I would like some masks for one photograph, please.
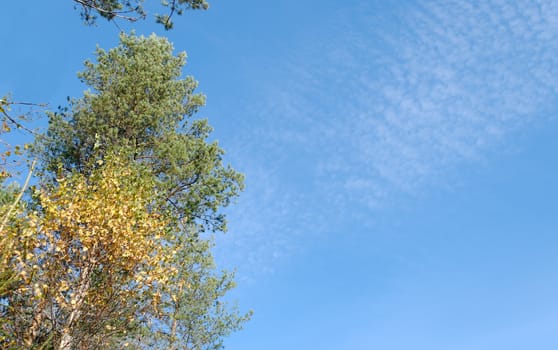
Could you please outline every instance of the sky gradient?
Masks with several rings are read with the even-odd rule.
[[[186,74],[195,76],[209,100],[198,116],[208,118],[215,131],[213,136],[227,152],[226,160],[246,175],[247,189],[228,210],[229,232],[217,236],[216,256],[221,268],[237,268],[238,287],[231,295],[243,309],[254,309],[254,318],[243,330],[225,341],[227,350],[321,349],[441,350],[552,349],[558,348],[558,155],[558,3],[553,1],[380,1],[286,0],[278,2],[212,0],[208,13],[187,13],[175,20],[175,30],[166,32],[148,20],[131,26],[120,22],[121,28],[148,35],[152,32],[168,36],[177,50],[189,53]],[[79,97],[84,88],[75,77],[85,59],[92,57],[96,44],[107,49],[117,44],[119,28],[103,21],[95,28],[83,26],[70,1],[33,3],[11,1],[3,8],[0,35],[2,45],[0,95],[10,92],[15,101],[47,102],[52,110],[66,102],[66,96]]]

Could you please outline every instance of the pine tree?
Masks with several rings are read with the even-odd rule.
[[[141,348],[220,349],[224,335],[239,329],[250,316],[227,306],[222,297],[234,286],[233,274],[215,271],[208,233],[226,230],[226,221],[220,211],[242,190],[243,176],[223,163],[223,151],[216,142],[207,142],[211,129],[206,120],[194,119],[194,115],[205,102],[203,95],[195,93],[197,82],[191,77],[181,78],[186,54],[174,55],[172,46],[166,39],[122,34],[120,45],[108,51],[97,49],[96,62],[87,61],[80,77],[90,88],[82,98],[71,100],[69,106],[49,115],[49,127],[45,136],[38,139],[33,151],[40,163],[40,185],[34,194],[22,225],[9,225],[10,237],[21,237],[8,260],[21,279],[16,291],[8,295],[2,327],[12,338],[0,343],[23,348],[42,345],[56,349],[137,347]]]

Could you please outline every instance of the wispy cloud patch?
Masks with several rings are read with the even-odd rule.
[[[529,1],[461,1],[423,2],[379,13],[366,4],[352,7],[332,18],[330,24],[298,40],[298,50],[289,53],[277,65],[282,79],[270,83],[263,89],[262,102],[249,113],[258,116],[240,137],[243,155],[250,158],[250,164],[260,164],[266,175],[246,174],[253,179],[267,179],[258,186],[274,186],[266,203],[268,212],[275,224],[270,231],[272,237],[284,227],[297,232],[297,225],[292,223],[293,214],[311,205],[313,209],[304,214],[335,223],[335,216],[355,212],[355,205],[371,210],[383,207],[397,196],[411,195],[442,184],[445,177],[461,164],[478,161],[511,140],[512,135],[535,120],[548,117],[558,96],[558,3],[549,0]],[[251,204],[255,212],[262,210],[257,201]],[[290,201],[294,196],[298,205],[291,205]],[[264,214],[259,220],[268,221]]]
[[[316,177],[334,186],[333,192],[360,191],[364,200],[372,203],[391,193],[412,191],[433,183],[451,167],[463,160],[477,159],[504,140],[506,135],[536,118],[552,105],[557,92],[558,7],[553,1],[494,1],[488,2],[450,1],[428,3],[421,7],[406,8],[407,12],[391,14],[390,20],[398,22],[398,30],[390,33],[375,17],[362,14],[356,25],[348,16],[337,19],[342,29],[337,36],[306,49],[290,60],[290,80],[272,89],[268,99],[276,106],[263,131],[279,151],[285,143],[309,153],[318,160],[313,169]]]

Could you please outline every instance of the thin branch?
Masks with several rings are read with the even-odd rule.
[[[14,118],[10,116],[2,106],[6,106],[8,107],[12,105],[34,106],[43,108],[47,107],[47,104],[42,104],[27,102],[21,102],[7,101],[3,99],[0,99],[0,111],[5,117],[7,119],[12,123],[18,128],[22,129],[36,136],[40,135],[35,131],[28,128]]]
[[[17,102],[11,101],[6,103],[8,105],[17,105],[34,106],[44,108],[48,106],[48,104],[44,103],[40,103],[22,102]]]
[[[36,136],[37,136],[40,134],[35,131],[31,129],[28,128],[16,120],[7,113],[4,109],[0,109],[0,110],[5,117],[18,128],[22,129]]]
[[[29,183],[37,161],[36,157],[33,161],[26,179],[20,192],[12,204],[10,208],[4,217],[1,225],[0,226],[0,232],[3,232],[3,230],[8,221],[11,214],[15,209],[18,203],[21,199]]]
[[[170,14],[166,17],[166,20],[164,26],[165,28],[169,28],[171,20],[171,18],[173,15],[175,11],[176,7],[176,0],[172,0],[171,6],[171,10]]]
[[[93,2],[85,0],[72,0],[75,2],[81,5],[85,8],[94,10],[100,13],[103,13],[107,15],[126,20],[131,22],[135,22],[139,19],[145,17],[143,16],[138,16],[136,17],[122,15],[125,13],[130,13],[134,12],[133,10],[125,11],[116,11],[106,10],[100,7],[95,5]]]

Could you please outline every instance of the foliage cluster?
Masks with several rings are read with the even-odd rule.
[[[216,142],[208,142],[211,129],[206,121],[192,118],[205,101],[204,96],[195,92],[198,83],[191,77],[181,78],[186,54],[173,55],[173,46],[164,38],[121,34],[119,46],[110,50],[97,49],[96,61],[87,61],[79,77],[89,88],[81,98],[71,99],[68,106],[49,114],[48,132],[37,137],[30,153],[38,162],[34,185],[22,196],[27,186],[2,186],[0,197],[0,349],[103,349],[114,348],[157,349],[221,349],[224,336],[239,329],[251,316],[224,302],[224,296],[234,285],[233,273],[216,271],[211,252],[212,242],[208,233],[226,230],[226,221],[221,211],[243,188],[243,176],[223,163],[223,151]],[[110,11],[133,8],[141,12],[141,2],[89,1],[95,6]],[[206,6],[204,1],[174,1],[168,6]],[[12,122],[5,118],[3,132],[9,132]],[[5,112],[9,102],[2,102],[0,111]],[[2,166],[2,172],[9,174],[8,168]]]
[[[86,24],[94,24],[99,16],[108,20],[121,19],[134,22],[140,19],[145,19],[147,15],[144,5],[144,0],[73,0],[74,3],[81,8],[81,15]],[[210,4],[205,0],[161,0],[161,7],[167,10],[167,14],[155,14],[156,23],[162,24],[166,30],[173,29],[173,24],[172,19],[173,15],[182,15],[185,10],[207,10]]]

